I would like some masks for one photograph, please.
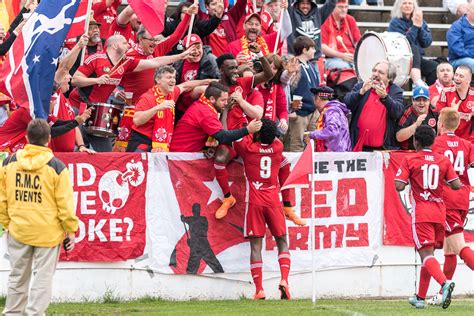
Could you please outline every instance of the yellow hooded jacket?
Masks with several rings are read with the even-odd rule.
[[[23,244],[40,247],[54,247],[61,243],[65,237],[65,233],[75,233],[78,228],[78,219],[75,214],[73,191],[66,165],[55,157],[50,149],[46,147],[28,144],[24,149],[6,158],[0,170],[0,222],[14,238]]]

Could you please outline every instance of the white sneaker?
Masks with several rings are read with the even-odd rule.
[[[442,303],[442,294],[438,293],[431,298],[427,300],[427,304],[430,305],[440,306]]]

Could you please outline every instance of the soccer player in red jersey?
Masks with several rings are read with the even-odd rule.
[[[283,143],[276,138],[277,130],[275,122],[263,117],[261,130],[252,136],[245,136],[235,148],[243,160],[249,191],[244,224],[244,235],[249,239],[251,247],[251,254],[250,258],[251,272],[256,288],[254,299],[266,299],[262,284],[262,258],[261,254],[263,237],[265,237],[266,223],[275,240],[279,251],[278,259],[280,267],[281,279],[279,286],[282,299],[291,299],[288,284],[288,277],[291,263],[286,236],[285,214],[279,197],[280,187],[288,177],[290,164],[283,154]],[[289,190],[284,190],[282,194],[286,194]]]
[[[446,209],[442,196],[444,179],[452,189],[459,190],[461,183],[449,160],[443,156],[431,150],[435,136],[434,130],[426,125],[422,125],[416,129],[414,140],[416,153],[405,157],[395,177],[395,186],[398,191],[403,191],[410,180],[413,204],[412,219],[412,228],[415,245],[422,261],[422,267],[420,275],[420,284],[418,294],[409,298],[409,303],[417,308],[425,308],[425,300],[430,278],[433,277],[442,287],[442,308],[447,308],[451,301],[451,295],[455,284],[446,277],[434,255],[434,249],[440,249],[443,245],[446,215]]]
[[[445,186],[443,190],[443,199],[446,205],[446,220],[444,250],[445,256],[443,271],[448,279],[452,279],[456,269],[457,263],[457,256],[464,260],[465,264],[472,270],[474,269],[474,253],[472,249],[466,245],[463,232],[465,219],[469,211],[470,193],[470,184],[467,171],[470,166],[474,163],[474,149],[470,142],[461,138],[454,133],[458,127],[460,122],[460,115],[454,108],[445,108],[441,111],[438,123],[438,129],[441,135],[436,138],[433,147],[433,151],[446,156],[451,162],[463,185],[460,190],[455,192]],[[440,295],[437,295],[429,300],[428,304],[439,305],[441,300]]]
[[[196,152],[204,150],[207,143],[210,137],[222,143],[229,143],[250,134],[254,133],[260,129],[261,125],[260,121],[254,120],[244,127],[232,130],[225,130],[222,124],[219,120],[219,114],[227,104],[228,96],[228,87],[217,82],[212,82],[206,89],[203,95],[190,106],[176,126],[171,142],[170,151],[175,152]]]
[[[469,140],[472,142],[471,121],[474,105],[474,88],[469,86],[472,78],[472,71],[470,67],[465,65],[461,65],[456,70],[454,76],[454,87],[446,88],[442,91],[436,106],[438,112],[447,107],[451,107],[457,110],[460,115],[460,124],[454,133],[464,139]]]

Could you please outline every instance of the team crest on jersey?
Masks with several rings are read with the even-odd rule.
[[[214,30],[214,34],[215,34],[220,37],[226,37],[225,30],[222,28],[218,28]]]
[[[436,120],[434,118],[430,118],[428,122],[428,125],[432,127],[434,127],[436,124]]]
[[[110,68],[108,67],[103,67],[103,71],[106,73],[109,73],[110,72]]]
[[[166,129],[162,128],[158,128],[155,133],[155,138],[160,142],[166,141],[167,135]]]
[[[123,75],[124,71],[124,69],[121,65],[117,70],[118,74]]]
[[[470,110],[472,110],[474,103],[473,105],[473,101],[469,101],[467,104],[467,108]]]
[[[190,70],[188,71],[187,71],[184,77],[185,82],[186,81],[190,81],[195,79],[197,75],[197,70]]]

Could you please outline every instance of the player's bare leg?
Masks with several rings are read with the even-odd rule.
[[[290,255],[288,247],[287,239],[286,235],[278,237],[274,236],[278,249],[278,254],[279,252],[278,259],[280,268],[281,276],[281,280],[279,284],[279,288],[281,295],[281,299],[291,300],[288,282],[288,276],[290,271],[291,263]]]
[[[222,219],[226,216],[229,209],[235,205],[236,199],[232,195],[230,191],[229,183],[228,178],[228,173],[226,167],[231,159],[231,155],[228,148],[224,146],[219,146],[216,151],[214,159],[214,167],[217,180],[221,188],[224,195],[224,200],[222,204],[215,213],[215,217],[218,219]]]
[[[265,294],[263,289],[262,280],[263,276],[262,273],[262,265],[263,265],[261,253],[262,249],[262,242],[263,238],[259,237],[249,237],[250,244],[251,248],[250,261],[251,268],[250,266],[251,273],[256,289],[253,299],[258,300],[265,299]]]

